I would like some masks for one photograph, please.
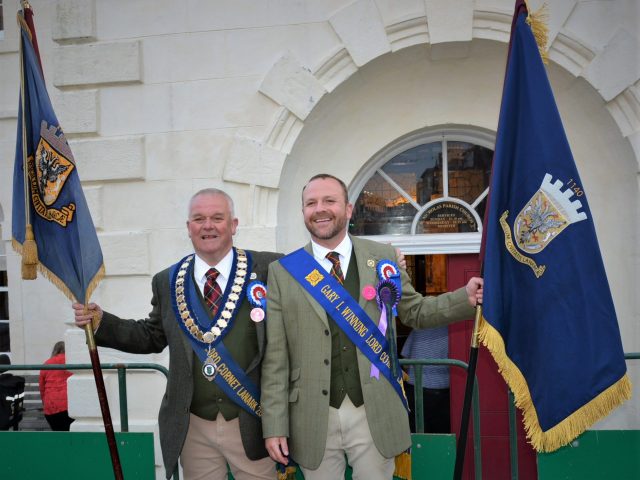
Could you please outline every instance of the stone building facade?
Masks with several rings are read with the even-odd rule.
[[[234,197],[240,226],[235,243],[246,248],[287,252],[307,240],[300,213],[300,188],[312,174],[334,171],[348,183],[352,200],[357,199],[365,180],[388,147],[412,136],[467,135],[491,146],[496,130],[514,0],[240,0],[32,0],[46,81],[56,112],[72,147],[104,255],[107,275],[92,299],[105,308],[128,318],[141,318],[150,311],[150,276],[179,259],[191,248],[184,225],[189,195],[204,187],[222,187]],[[589,198],[619,319],[625,351],[640,351],[640,195],[640,8],[635,0],[558,0],[550,3],[549,75],[563,122]],[[13,363],[38,363],[45,360],[55,340],[66,339],[69,363],[88,362],[83,333],[73,327],[69,302],[45,280],[21,282],[19,257],[11,249],[11,190],[19,84],[18,37],[14,17],[19,1],[3,0],[4,29],[0,44],[0,257],[7,281],[8,317]],[[131,373],[129,382],[130,430],[153,430],[164,381],[159,374]],[[78,373],[70,381],[70,411],[78,420],[73,429],[92,430],[101,423],[92,376]],[[601,423],[600,428],[640,428],[640,410],[636,399]],[[409,251],[421,244],[442,252],[478,251],[479,239],[434,247],[426,239],[405,242]],[[166,354],[139,357],[103,350],[102,361],[146,361],[166,363]],[[112,410],[117,403],[117,379],[107,377]],[[635,384],[640,386],[640,367],[628,364]]]

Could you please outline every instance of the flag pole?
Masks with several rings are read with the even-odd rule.
[[[33,21],[33,11],[27,0],[21,0],[22,11],[17,14],[20,38],[19,44],[21,88],[20,104],[21,108],[21,127],[23,179],[25,230],[21,251],[22,257],[22,278],[27,280],[36,278],[38,263],[37,244],[34,237],[31,214],[31,195],[36,195],[37,191],[32,191],[29,181],[29,163],[27,139],[27,112],[26,91],[29,86],[26,81],[26,73],[27,69],[23,34],[28,35],[30,43],[34,49],[34,55],[38,62],[39,74],[44,81]],[[95,380],[115,478],[117,480],[123,480],[123,476],[107,399],[105,387],[91,322],[84,327]],[[48,271],[47,266],[42,266],[48,272],[46,276],[70,298],[74,299],[79,295],[71,292],[55,274]],[[93,290],[102,269],[99,269],[90,286]],[[82,295],[85,299],[85,311],[87,308],[86,301],[90,293],[86,288]]]
[[[95,381],[106,435],[110,453],[114,474],[116,480],[123,480],[123,475],[120,461],[107,397],[97,347],[95,341],[93,330],[93,322],[90,322],[85,325],[84,329]],[[85,312],[88,312],[88,305],[85,303]]]
[[[475,376],[478,354],[478,336],[479,326],[482,315],[482,304],[477,302],[470,349],[464,400],[460,428],[457,445],[455,466],[454,473],[454,480],[460,480],[462,475],[464,465],[471,404],[472,396],[475,383]]]
[[[26,120],[26,96],[25,92],[26,86],[22,35],[19,43],[21,92],[20,99],[22,112],[21,121],[23,180],[24,185],[25,219],[25,235],[22,250],[21,273],[22,279],[27,280],[34,280],[37,276],[37,268],[38,262],[37,245],[34,238],[30,215],[30,203],[29,196],[30,186],[28,180],[28,164],[27,145]]]
[[[465,458],[470,414],[473,393],[475,382],[479,345],[479,329],[482,318],[482,304],[477,302],[472,334],[467,371],[467,375],[461,422],[456,452],[456,459],[453,480],[461,480],[462,476]],[[520,9],[526,9],[526,0],[516,0],[515,11],[512,21],[510,38],[508,46],[507,61],[507,66],[505,69],[505,82],[508,68],[508,59],[510,55],[513,38],[513,33],[517,18]],[[484,265],[486,234],[487,230],[485,227],[482,232],[481,246],[479,255],[481,276],[484,277]],[[486,226],[491,198],[491,194],[488,195],[485,216],[483,224]],[[493,179],[493,166],[492,164],[491,176]]]

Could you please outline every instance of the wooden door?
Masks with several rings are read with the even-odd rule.
[[[498,371],[497,367],[486,347],[480,346],[476,375],[478,380],[480,400],[480,417],[482,460],[482,479],[507,480],[511,479],[510,466],[508,407],[507,386]],[[479,275],[479,267],[478,254],[469,255],[448,255],[447,260],[447,289],[453,290],[466,284],[471,277]],[[471,336],[473,327],[473,319],[449,326],[449,357],[468,362]],[[533,480],[537,479],[536,457],[534,451],[525,439],[521,415],[518,410],[517,422],[518,432],[518,460],[519,480]],[[454,366],[451,370],[451,426],[454,433],[459,434],[466,381],[466,371]],[[474,480],[473,437],[473,425],[470,421],[463,474],[463,480]]]

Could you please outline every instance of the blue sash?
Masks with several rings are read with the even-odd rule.
[[[172,306],[179,325],[189,340],[194,351],[203,364],[207,363],[214,366],[215,374],[213,380],[223,391],[228,398],[251,414],[260,417],[262,413],[259,402],[260,396],[259,389],[233,359],[224,345],[222,340],[231,329],[238,311],[241,307],[246,291],[246,282],[238,296],[237,305],[227,325],[213,343],[205,342],[190,328],[186,324],[177,300],[178,295],[176,284],[180,267],[184,266],[186,261],[190,264],[182,277],[186,303],[197,328],[200,332],[209,328],[217,321],[223,309],[219,308],[218,315],[213,319],[209,319],[209,313],[201,301],[193,277],[193,256],[187,256],[170,268],[170,283]],[[230,277],[222,299],[221,305],[225,305],[232,290],[237,264],[237,253],[234,247],[234,258]],[[247,252],[247,269],[246,278],[250,276],[251,257]]]
[[[396,391],[407,409],[407,403],[402,384],[402,376],[394,377],[391,371],[388,342],[377,326],[344,287],[328,273],[324,269],[308,252],[302,248],[278,260],[282,265],[301,286],[317,301],[360,351],[375,365]]]

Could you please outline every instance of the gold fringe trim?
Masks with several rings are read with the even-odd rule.
[[[490,352],[497,364],[500,372],[514,395],[516,406],[522,411],[526,435],[534,449],[539,452],[551,452],[569,443],[594,423],[608,415],[612,410],[631,398],[631,383],[627,374],[591,400],[549,430],[543,431],[539,423],[537,413],[533,404],[527,382],[519,369],[507,355],[502,336],[482,317],[479,333],[480,339]]]
[[[525,0],[528,14],[526,21],[530,26],[538,47],[543,63],[548,65],[548,51],[547,47],[549,30],[548,25],[549,15],[548,6],[545,1],[540,8],[534,12],[531,11],[527,0]]]
[[[395,467],[394,476],[402,480],[411,480],[412,476],[412,472],[411,455],[409,452],[403,452],[395,457]]]
[[[40,273],[59,289],[64,295],[72,301],[78,301],[71,291],[61,279],[40,262],[38,262],[36,266]],[[85,303],[88,304],[91,296],[97,287],[99,283],[105,276],[105,268],[103,263],[87,286]],[[24,245],[19,243],[15,238],[12,238],[12,247],[20,255],[24,256]]]

